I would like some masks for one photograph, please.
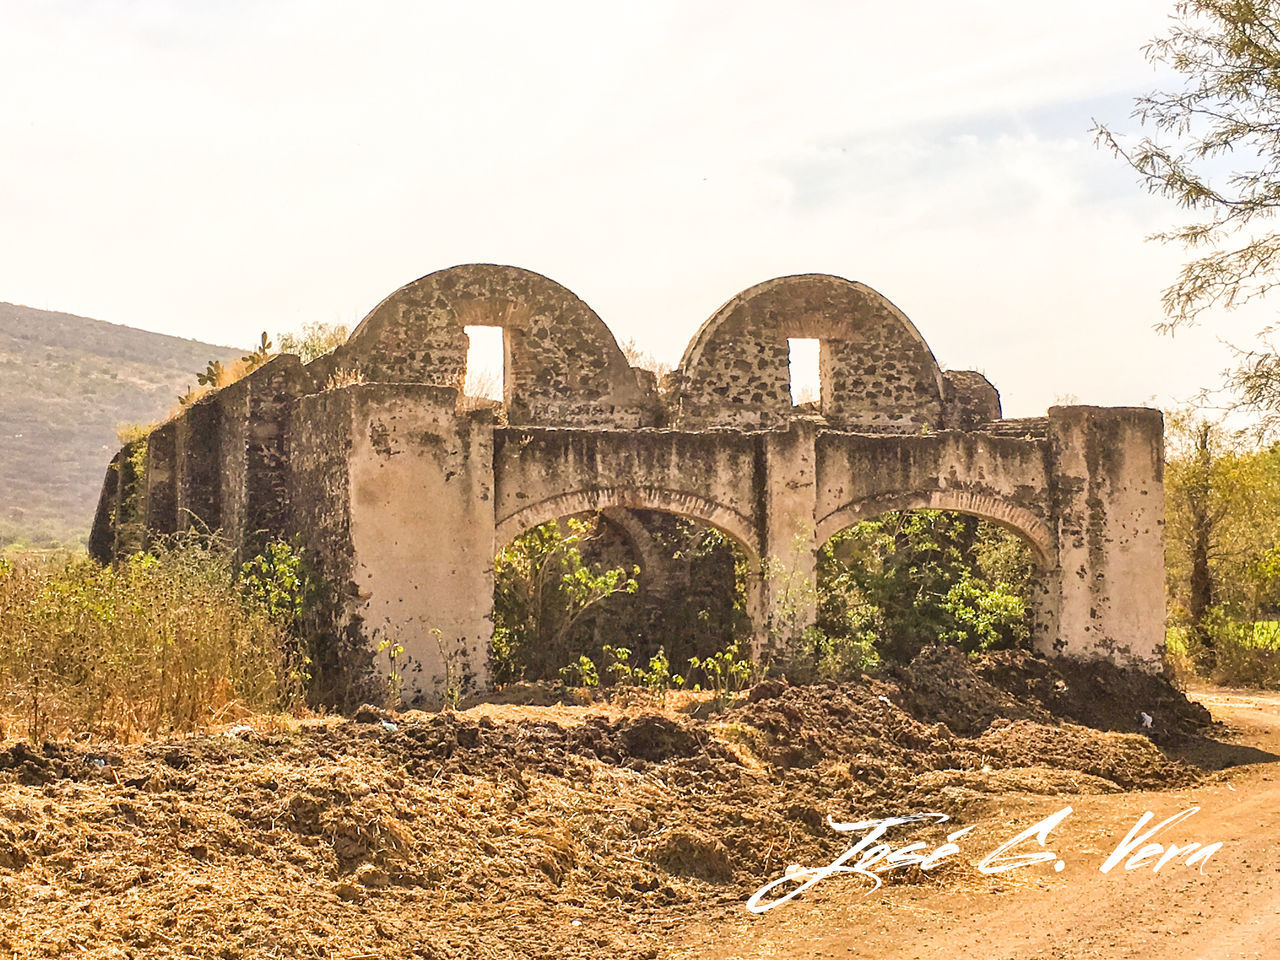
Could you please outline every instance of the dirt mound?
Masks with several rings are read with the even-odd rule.
[[[377,955],[387,957],[655,957],[668,912],[740,900],[788,864],[829,862],[846,846],[826,821],[924,810],[973,815],[993,792],[1111,792],[1135,786],[1189,782],[1197,774],[1139,734],[1096,731],[1070,721],[1086,696],[1133,697],[1140,684],[1104,673],[1071,675],[1048,663],[1008,657],[973,661],[934,650],[907,668],[853,683],[795,687],[772,681],[755,687],[741,705],[699,719],[654,706],[482,706],[456,715],[362,709],[354,720],[328,720],[287,727],[278,719],[251,722],[224,733],[135,746],[18,742],[0,750],[0,951],[107,956],[169,952],[228,957]],[[1157,709],[1190,723],[1194,713],[1149,689]],[[1090,706],[1115,719],[1140,700]]]
[[[1101,777],[1125,787],[1186,781],[1196,774],[1189,766],[1166,757],[1155,745],[1202,732],[1211,720],[1206,709],[1190,701],[1163,677],[1117,668],[1106,662],[1086,663],[1047,659],[1022,652],[1002,652],[971,659],[953,648],[933,648],[924,650],[911,664],[887,669],[882,676],[851,683],[789,687],[776,681],[756,686],[735,716],[769,736],[757,749],[772,764],[784,767],[810,767],[828,759],[857,755],[914,768],[966,770],[982,767],[982,757],[996,757],[1009,767],[1040,764]],[[1147,708],[1154,721],[1150,729],[1143,726],[1140,708]]]
[[[981,733],[996,719],[1029,720],[1041,723],[1052,723],[1053,713],[1038,699],[1016,694],[988,679],[980,670],[977,663],[953,647],[934,647],[923,650],[909,665],[890,668],[887,673],[897,687],[896,702],[913,715],[923,720],[946,723],[951,730],[966,736]]]
[[[974,748],[982,752],[993,766],[1018,767],[1037,765],[1074,772],[1109,781],[1127,789],[1153,788],[1191,782],[1197,773],[1185,764],[1168,758],[1149,740],[1135,734],[1104,733],[1075,725],[1047,726],[1024,720],[1014,721],[997,720],[973,742]]]
[[[665,835],[653,848],[650,854],[650,860],[670,873],[694,877],[714,882],[722,882],[732,879],[733,867],[729,853],[724,844],[714,837],[708,837],[683,828],[676,828]]]
[[[1141,732],[1157,742],[1171,742],[1179,737],[1199,734],[1213,722],[1208,711],[1175,687],[1167,675],[1120,667],[1106,660],[1080,661],[1063,658],[1045,659],[1020,650],[989,653],[973,662],[973,672],[986,683],[1018,701],[1035,702],[1055,717],[1100,730]],[[1143,728],[1142,712],[1153,718],[1151,728]]]
[[[926,648],[910,665],[889,668],[888,675],[900,689],[897,701],[919,719],[945,722],[955,733],[978,735],[997,719],[1050,723],[1063,720],[1105,731],[1140,732],[1160,742],[1198,733],[1212,722],[1204,707],[1191,701],[1164,675],[1120,667],[1106,660],[1086,661],[1043,657],[1024,651],[996,651],[971,659],[952,647]],[[1152,718],[1151,728],[1143,727],[1143,712]]]

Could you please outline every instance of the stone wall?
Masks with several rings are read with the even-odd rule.
[[[999,394],[995,387],[980,373],[973,371],[959,371],[949,370],[944,372],[944,406],[947,412],[943,425],[949,429],[967,429],[980,428],[987,423],[1000,420],[1002,414]]]
[[[401,288],[376,307],[335,354],[334,367],[359,370],[367,381],[417,383],[462,390],[468,344],[466,325],[503,327],[506,357],[504,385],[506,418],[512,423],[644,426],[653,398],[644,391],[607,327],[585,303],[561,286],[533,272],[512,267],[476,264],[433,273]]]
[[[289,407],[286,486],[287,519],[281,531],[299,539],[305,547],[307,560],[326,592],[325,602],[309,613],[308,629],[330,640],[327,649],[313,651],[317,699],[347,705],[378,698],[380,685],[373,666],[373,649],[366,643],[359,613],[360,591],[355,579],[355,554],[350,532],[350,494],[349,469],[353,445],[354,395],[349,387],[301,397]]]
[[[398,671],[409,699],[440,697],[451,684],[466,691],[487,685],[493,587],[492,564],[494,555],[493,430],[491,415],[482,410],[467,416],[455,415],[456,393],[451,389],[412,384],[350,387],[353,397],[352,445],[348,462],[350,499],[349,520],[354,559],[353,579],[359,592],[358,616],[366,642],[373,645],[383,672]],[[402,659],[393,666],[388,656],[402,646]]]
[[[1105,656],[1122,663],[1151,661],[1164,644],[1163,487],[1163,419],[1160,411],[1141,408],[1107,408],[1076,406],[1049,409],[1050,443],[1056,468],[1051,493],[1057,538],[1057,558],[1061,596],[1061,621],[1053,649],[1074,656]]]
[[[147,438],[146,474],[145,481],[145,524],[149,535],[148,539],[176,531],[178,522],[177,475],[178,443],[178,426],[173,420],[154,429]]]
[[[1034,641],[1041,649],[1157,667],[1163,641],[1162,420],[1155,410],[1055,406],[1046,417],[1003,421],[998,392],[980,373],[941,370],[915,327],[888,301],[866,286],[823,274],[780,278],[739,293],[702,326],[660,394],[651,375],[631,368],[601,319],[569,291],[536,274],[510,267],[469,265],[429,275],[398,290],[374,309],[342,348],[304,368],[295,357],[279,356],[236,384],[197,401],[142,442],[117,454],[108,470],[91,540],[93,555],[110,560],[176,529],[220,530],[244,559],[272,537],[300,537],[332,598],[315,616],[332,642],[319,669],[334,703],[377,694],[393,673],[410,699],[438,700],[448,687],[484,687],[492,622],[492,559],[500,546],[540,522],[588,511],[611,511],[620,534],[643,546],[625,511],[661,510],[714,526],[739,544],[752,566],[747,595],[759,653],[766,653],[784,577],[813,578],[818,550],[838,530],[891,509],[954,509],[989,518],[1025,537],[1037,558]],[[505,401],[484,410],[460,396],[469,324],[502,326],[506,352]],[[791,404],[787,338],[819,339],[822,396],[815,409]],[[325,390],[335,370],[356,370],[365,382]]]
[[[761,504],[755,463],[762,454],[761,434],[733,433],[704,434],[662,430],[616,431],[542,428],[500,428],[495,431],[493,464],[496,534],[499,545],[549,519],[615,507],[658,510],[695,519],[722,530],[741,545],[750,557],[760,557],[759,525]]]
[[[792,419],[788,338],[804,338],[820,340],[821,413],[831,425],[911,433],[943,423],[942,376],[933,355],[910,321],[885,298],[864,285],[825,275],[805,275],[775,279],[751,288],[733,298],[705,323],[688,347],[679,366],[679,425],[684,428],[727,425],[759,429]]]
[[[222,406],[217,395],[209,395],[197,401],[184,410],[177,419],[177,515],[178,529],[211,532],[223,529],[222,500]]]

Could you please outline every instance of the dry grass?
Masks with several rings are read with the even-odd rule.
[[[339,389],[344,387],[363,384],[365,380],[363,374],[357,368],[337,368],[330,376],[324,386],[324,391]]]
[[[192,385],[179,399],[178,403],[169,410],[164,419],[165,423],[182,414],[190,405],[205,396],[242,379],[261,365],[250,358],[242,358],[218,366],[216,382]]]
[[[244,602],[234,584],[229,557],[219,549],[187,543],[160,550],[160,556],[138,556],[111,568],[86,559],[27,558],[0,564],[0,726],[33,739],[77,733],[128,741],[178,731],[191,731],[249,710],[271,710],[287,706],[299,685],[288,658],[292,644],[285,630],[264,611]]]

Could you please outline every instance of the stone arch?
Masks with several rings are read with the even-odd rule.
[[[523,507],[497,522],[495,532],[494,545],[504,545],[526,531],[551,520],[580,513],[600,511],[615,507],[667,512],[714,527],[734,541],[744,552],[753,565],[757,565],[761,554],[758,535],[750,518],[700,495],[648,486],[604,486],[565,492]]]
[[[1046,567],[1052,555],[1052,538],[1048,524],[1030,510],[991,496],[962,490],[938,490],[926,492],[900,493],[863,499],[839,508],[818,521],[815,538],[818,545],[824,544],[838,532],[861,521],[870,519],[890,511],[927,509],[952,511],[975,515],[999,524],[1017,534],[1032,547],[1038,566]]]
[[[635,374],[608,328],[588,305],[566,288],[530,270],[493,264],[466,264],[435,272],[399,288],[369,313],[337,352],[335,366],[358,369],[367,382],[414,382],[461,389],[469,340],[464,328],[469,325],[496,326],[504,328],[505,356],[504,401],[509,423],[643,426],[644,396]]]
[[[666,561],[656,543],[652,534],[633,509],[620,507],[609,507],[600,511],[600,516],[603,521],[622,534],[640,564],[642,573],[641,588],[656,597],[665,596],[669,591],[670,585],[666,578]]]
[[[823,273],[774,278],[737,294],[708,319],[688,345],[678,368],[681,423],[693,426],[722,425],[765,427],[791,417],[788,338],[815,338],[821,340],[822,413],[832,425],[912,433],[927,425],[941,425],[944,395],[944,378],[933,354],[911,321],[885,297],[863,284]]]

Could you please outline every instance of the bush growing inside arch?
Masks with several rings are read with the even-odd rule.
[[[969,515],[937,510],[893,511],[857,524],[833,536],[820,551],[817,632],[807,638],[805,648],[814,669],[820,673],[836,672],[836,667],[820,670],[822,660],[843,655],[851,670],[860,668],[854,647],[864,651],[863,663],[871,661],[871,651],[887,660],[907,661],[930,643],[954,644],[967,652],[1028,646],[1032,616],[1026,598],[1035,566],[1031,551],[1021,539],[994,523]]]
[[[491,649],[491,674],[496,683],[555,677],[561,667],[581,654],[580,644],[574,644],[574,630],[587,614],[613,595],[636,593],[640,568],[605,568],[585,561],[581,547],[595,535],[597,518],[586,519],[568,518],[564,530],[556,519],[516,536],[494,559],[494,631]]]

